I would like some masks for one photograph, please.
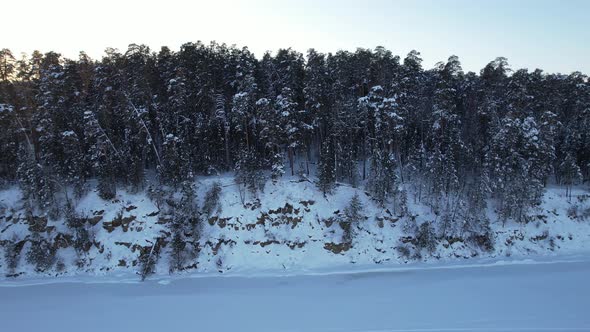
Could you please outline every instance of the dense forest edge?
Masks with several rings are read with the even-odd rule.
[[[55,52],[34,52],[19,59],[7,49],[0,50],[0,192],[0,247],[4,250],[0,264],[5,275],[16,277],[25,263],[37,273],[60,272],[74,267],[83,270],[107,250],[97,231],[112,233],[109,229],[130,227],[140,234],[121,245],[134,252],[135,262],[115,262],[122,267],[132,267],[145,277],[155,272],[159,256],[166,256],[168,272],[199,270],[205,245],[212,265],[222,270],[227,263],[216,254],[237,241],[227,232],[213,240],[211,226],[234,229],[242,237],[263,227],[251,241],[260,246],[287,245],[290,250],[306,249],[302,234],[315,228],[313,221],[322,225],[322,233],[309,235],[308,242],[317,238],[319,247],[337,255],[376,241],[359,242],[370,234],[379,234],[404,261],[423,259],[462,242],[472,255],[505,248],[507,240],[498,241],[497,229],[519,229],[523,235],[534,223],[547,223],[547,196],[562,204],[552,213],[579,223],[590,217],[588,185],[590,178],[590,79],[579,71],[568,75],[511,69],[506,58],[495,58],[478,73],[463,71],[457,55],[426,70],[417,50],[402,58],[381,47],[324,54],[311,49],[305,55],[288,48],[256,58],[247,48],[198,42],[183,44],[177,52],[163,46],[157,53],[144,45],[131,44],[124,53],[109,48],[99,61],[81,52],[78,59],[68,59]],[[540,233],[535,241],[547,241],[548,249],[569,235]],[[158,225],[148,241],[139,240],[146,227],[145,220]],[[138,209],[136,197],[145,197],[150,204]],[[383,224],[400,225],[388,236]],[[71,260],[66,260],[60,250],[71,250]],[[377,223],[375,227],[360,231],[368,221]],[[378,263],[392,251],[372,260]],[[134,225],[144,216],[144,225]]]

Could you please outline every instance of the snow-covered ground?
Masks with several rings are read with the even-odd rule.
[[[176,277],[156,278],[142,283],[123,278],[65,278],[55,283],[12,281],[0,282],[0,322],[2,331],[143,331],[261,331],[278,332],[287,331],[336,332],[355,331],[590,331],[590,283],[590,259],[584,256],[564,257],[559,261],[539,260],[512,261],[431,266],[411,265],[398,269],[309,275],[253,277],[241,276],[227,277],[213,276],[186,278]]]
[[[555,256],[590,253],[590,221],[585,215],[590,209],[590,193],[587,186],[574,188],[571,199],[566,199],[564,188],[548,187],[543,199],[543,204],[532,211],[532,221],[526,224],[499,221],[491,203],[487,213],[490,219],[495,244],[493,250],[485,251],[462,239],[441,239],[433,253],[422,252],[422,258],[404,257],[398,250],[406,234],[403,224],[411,217],[419,224],[426,222],[437,223],[437,216],[427,207],[416,200],[410,190],[408,197],[408,215],[400,218],[390,207],[380,208],[364,190],[341,184],[331,195],[325,196],[311,182],[287,177],[275,183],[268,181],[264,190],[255,197],[248,195],[242,198],[235,184],[232,174],[199,178],[196,185],[199,204],[214,182],[220,182],[223,187],[220,199],[220,209],[204,222],[203,236],[200,242],[201,250],[197,258],[186,263],[186,269],[178,273],[184,276],[222,274],[240,275],[267,274],[295,275],[315,271],[339,271],[354,268],[370,269],[416,263],[437,264],[487,258],[499,259],[535,256]],[[0,191],[0,242],[15,239],[21,243],[19,263],[15,273],[20,280],[42,277],[113,276],[122,274],[135,276],[139,268],[137,262],[141,248],[150,248],[157,239],[170,240],[169,219],[144,192],[132,194],[119,189],[116,199],[106,201],[99,198],[95,190],[91,190],[76,203],[77,212],[90,218],[89,231],[94,235],[94,243],[84,255],[85,262],[81,267],[76,264],[77,256],[68,238],[72,233],[63,220],[48,220],[42,235],[58,245],[57,259],[63,262],[63,271],[54,267],[40,273],[24,259],[30,247],[30,225],[25,216],[21,194],[17,187]],[[343,247],[343,230],[337,220],[355,193],[359,195],[365,219],[355,231],[352,247]],[[169,274],[170,245],[162,249],[155,273],[158,278]],[[4,255],[0,255],[0,280],[6,280],[6,264]]]

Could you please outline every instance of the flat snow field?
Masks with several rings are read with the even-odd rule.
[[[55,282],[3,281],[0,285],[0,331],[7,331],[212,331],[328,331],[332,332],[357,331],[590,331],[590,259],[582,258],[577,259],[537,262],[532,261],[456,266],[402,268],[389,270],[292,276],[241,276],[221,277],[215,276],[151,280],[141,283],[126,279],[105,281],[101,278]]]

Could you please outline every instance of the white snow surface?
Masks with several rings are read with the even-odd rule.
[[[571,256],[557,261],[539,260],[480,262],[457,266],[440,264],[436,266],[410,265],[399,269],[327,273],[312,275],[251,277],[237,276],[231,277],[209,276],[186,278],[178,276],[152,279],[142,283],[136,279],[83,277],[55,279],[35,283],[16,280],[0,283],[0,326],[3,331],[143,331],[227,331],[288,332],[297,331],[330,332],[461,331],[590,331],[590,286],[587,281],[590,274],[590,260],[585,256]]]
[[[198,178],[196,185],[200,202],[215,180],[222,183],[221,208],[204,226],[200,256],[185,271],[169,274],[169,248],[164,247],[154,275],[140,283],[134,263],[139,256],[135,246],[149,246],[159,237],[166,237],[169,230],[161,211],[142,191],[134,194],[119,190],[116,199],[104,201],[92,190],[76,202],[76,211],[98,220],[91,229],[96,243],[88,252],[85,266],[75,267],[76,254],[72,248],[60,248],[57,253],[66,270],[38,272],[24,260],[29,243],[22,248],[16,277],[6,277],[4,255],[0,255],[0,331],[217,331],[310,331],[314,332],[455,331],[590,331],[590,283],[590,222],[582,215],[590,206],[589,191],[584,187],[573,188],[573,198],[566,199],[564,187],[548,187],[541,206],[530,212],[537,217],[527,224],[498,221],[492,203],[486,212],[491,220],[495,241],[494,251],[485,252],[466,242],[440,242],[433,254],[424,253],[420,260],[403,258],[396,249],[405,234],[402,229],[403,218],[399,218],[388,208],[380,209],[362,189],[339,185],[333,194],[324,197],[311,182],[287,177],[275,183],[269,181],[258,197],[247,195],[243,201],[231,175]],[[29,232],[24,215],[22,194],[17,187],[0,190],[0,240],[23,239]],[[336,253],[326,249],[326,244],[340,244],[343,231],[338,224],[324,222],[342,211],[356,192],[363,203],[365,220],[356,231],[352,249]],[[415,201],[411,191],[408,198],[410,215],[420,224],[437,218],[429,208]],[[44,236],[51,238],[70,232],[62,220],[49,220]],[[127,222],[127,226],[107,227],[119,213]]]

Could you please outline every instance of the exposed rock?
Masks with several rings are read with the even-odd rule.
[[[414,238],[410,236],[405,236],[407,237],[400,237],[399,241],[405,244],[410,243],[414,243],[415,239]]]
[[[58,233],[55,237],[54,240],[54,246],[57,248],[68,248],[73,241],[73,236],[69,234]]]
[[[297,247],[297,248],[301,248],[305,246],[306,242],[291,242],[287,241],[285,244],[291,249],[293,250],[294,249]]]
[[[269,246],[267,245],[274,244],[280,244],[280,242],[276,240],[269,240],[262,242],[260,241],[256,241],[252,243],[255,245],[259,244],[262,247]]]
[[[157,215],[161,212],[159,211],[155,211],[146,215],[148,217],[152,217]]]
[[[335,218],[331,217],[330,218],[324,219],[322,220],[326,226],[327,228],[328,226],[328,228],[332,226],[332,225],[336,220]]]
[[[128,212],[132,211],[133,210],[137,209],[137,207],[133,205],[131,205],[127,207],[124,209]]]
[[[304,206],[307,207],[315,204],[315,201],[313,200],[309,200],[305,201],[300,201],[299,203]]]
[[[120,217],[116,218],[111,222],[104,222],[102,227],[110,233],[114,231],[116,227],[122,227],[123,231],[126,232],[128,231],[130,223],[136,219],[136,216],[132,215],[128,217]]]
[[[212,226],[216,224],[221,228],[225,228],[226,227],[228,223],[227,222],[232,219],[232,217],[222,218],[220,218],[216,216],[215,216],[208,219],[208,223]]]
[[[339,254],[343,252],[347,251],[352,247],[350,243],[345,242],[343,243],[338,243],[340,244],[334,243],[325,243],[323,248],[334,253],[335,254]]]
[[[207,245],[211,247],[212,249],[213,255],[217,255],[218,252],[221,246],[225,244],[225,245],[229,244],[231,246],[235,245],[237,243],[233,240],[229,239],[225,240],[223,239],[219,239],[217,243],[214,244],[213,242],[209,241],[208,241],[204,244]]]
[[[375,217],[375,219],[377,222],[377,224],[379,228],[383,228],[384,226],[384,219],[379,217]]]
[[[156,224],[164,225],[169,223],[172,222],[172,217],[168,216],[160,216],[157,221]]]
[[[28,218],[27,222],[29,226],[29,231],[34,232],[45,232],[46,230],[48,220],[46,216],[30,216],[30,218]]]
[[[449,245],[453,245],[455,243],[459,242],[463,242],[465,241],[461,238],[457,237],[451,237],[446,239]]]
[[[283,208],[279,208],[275,210],[270,209],[268,212],[268,214],[280,214],[278,213],[286,214],[290,214],[294,212],[294,209],[292,205],[288,203],[287,202]]]

